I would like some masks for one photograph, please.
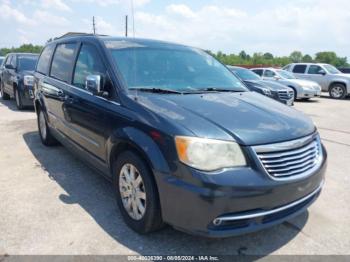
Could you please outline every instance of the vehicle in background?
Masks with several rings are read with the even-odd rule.
[[[308,100],[308,99],[321,96],[321,87],[316,82],[298,79],[294,75],[287,71],[281,69],[269,68],[253,68],[249,70],[251,70],[255,73],[262,77],[262,79],[266,80],[277,81],[280,83],[293,89],[294,93],[294,98],[299,99]]]
[[[350,67],[338,67],[337,69],[341,72],[345,74],[350,74]]]
[[[249,90],[265,95],[287,105],[293,105],[294,99],[294,93],[293,89],[278,83],[274,81],[264,80],[259,76],[253,72],[248,69],[240,67],[227,65],[227,67],[241,79],[245,83]]]
[[[1,77],[4,66],[4,62],[5,58],[6,57],[0,56],[0,62],[1,60],[0,67],[0,87],[1,85]]]
[[[34,76],[35,104],[40,138],[44,145],[52,145],[59,141],[98,170],[113,182],[113,187],[122,216],[127,225],[137,232],[144,234],[160,229],[166,223],[186,232],[213,237],[230,236],[259,230],[284,221],[305,211],[317,198],[323,186],[327,156],[317,131],[310,119],[298,111],[257,93],[248,91],[244,84],[227,68],[203,50],[172,43],[151,40],[78,34],[62,37],[48,43],[41,54]]]
[[[17,108],[21,110],[25,107],[32,107],[34,95],[33,90],[33,79],[34,81],[33,73],[35,69],[38,57],[38,54],[26,53],[11,53],[6,56],[3,64],[3,68],[1,74],[1,84],[0,88],[1,94],[2,99],[7,100],[14,96],[16,102]]]
[[[311,80],[317,82],[321,86],[322,90],[329,93],[330,97],[337,99],[342,99],[350,94],[350,75],[343,73],[333,66],[329,64],[313,63],[294,63],[286,66],[283,68],[286,70],[293,73],[297,78]]]
[[[5,57],[4,56],[0,56],[0,64],[1,66],[3,62]]]

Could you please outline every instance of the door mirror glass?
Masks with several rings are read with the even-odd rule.
[[[15,69],[13,65],[11,64],[6,64],[5,67],[7,69]]]
[[[275,80],[280,80],[282,78],[280,76],[276,75],[274,77]]]
[[[99,95],[101,92],[101,87],[102,77],[99,75],[88,75],[86,78],[85,85],[85,89],[91,92],[95,95]]]
[[[318,73],[321,75],[326,75],[326,74],[325,70],[321,69],[321,71],[320,69]]]

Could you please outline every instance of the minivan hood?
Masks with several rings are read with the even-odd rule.
[[[286,106],[267,97],[253,92],[244,92],[240,93],[218,93],[196,94],[181,95],[153,94],[139,93],[138,101],[153,112],[167,119],[171,122],[175,122],[187,130],[189,130],[196,136],[217,139],[230,140],[234,139],[239,143],[243,145],[253,145],[274,143],[278,142],[291,140],[306,136],[314,132],[315,128],[311,120],[302,113],[290,107]]]

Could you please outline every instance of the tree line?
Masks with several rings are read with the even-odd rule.
[[[330,51],[320,52],[316,53],[313,57],[308,54],[304,54],[300,51],[296,51],[292,52],[289,56],[275,56],[270,53],[255,53],[252,55],[247,54],[245,51],[242,51],[238,54],[226,54],[220,51],[216,53],[210,51],[206,51],[215,57],[220,61],[225,64],[230,65],[243,65],[250,66],[259,65],[282,66],[286,65],[290,63],[307,62],[326,63],[331,64],[337,67],[349,67],[350,65],[347,61],[347,57],[340,57],[334,52]]]
[[[226,54],[220,51],[214,53],[208,50],[207,52],[216,57],[220,61],[225,64],[232,65],[245,65],[250,66],[259,65],[282,66],[295,62],[311,62],[326,63],[331,64],[337,67],[349,67],[350,65],[347,61],[347,57],[340,57],[334,52],[329,51],[316,53],[313,57],[308,54],[303,54],[299,51],[294,51],[288,56],[275,56],[270,53],[255,53],[252,55],[247,54],[245,51],[242,51],[238,54]],[[3,56],[11,52],[21,52],[36,53],[40,53],[43,47],[39,45],[28,44],[24,44],[18,47],[4,48],[0,48],[0,55]]]

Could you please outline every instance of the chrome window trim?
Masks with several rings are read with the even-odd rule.
[[[109,100],[105,98],[98,96],[93,95],[93,93],[87,90],[80,88],[57,79],[50,77],[50,81],[51,80],[61,83],[59,84],[63,84],[71,88],[75,88],[73,89],[78,90],[82,92],[90,95],[97,98],[110,103],[120,106],[121,104],[117,102]]]
[[[266,215],[270,215],[288,209],[301,203],[308,200],[309,199],[318,193],[322,188],[324,184],[324,179],[320,184],[314,191],[302,198],[286,205],[271,210],[258,212],[252,214],[238,215],[228,215],[220,216],[215,219],[214,220],[228,221],[233,221],[238,220],[249,219],[266,216]]]

